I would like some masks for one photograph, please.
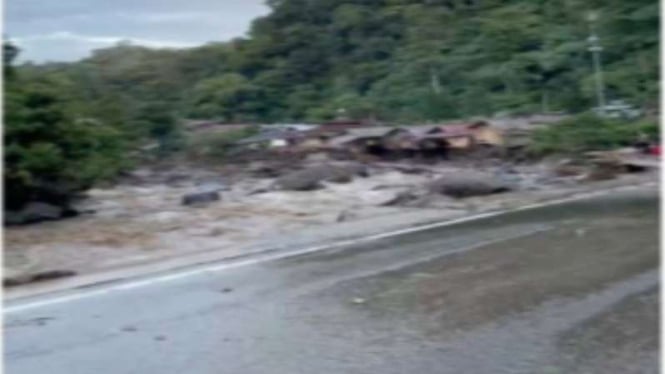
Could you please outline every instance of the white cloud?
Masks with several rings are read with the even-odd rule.
[[[30,35],[12,38],[19,46],[37,42],[40,43],[46,41],[64,41],[77,42],[89,44],[108,45],[116,44],[120,42],[127,41],[137,45],[155,48],[185,48],[197,46],[199,43],[186,42],[170,40],[164,40],[150,39],[131,37],[107,36],[95,36],[78,34],[67,31],[57,31],[52,33],[37,35]]]
[[[199,12],[181,12],[175,13],[149,13],[129,14],[123,13],[118,16],[134,21],[151,23],[155,24],[166,23],[199,22],[219,21],[219,17],[209,13]]]
[[[24,47],[19,59],[38,62],[51,61],[71,61],[87,56],[92,50],[106,47],[125,40],[137,45],[159,48],[183,48],[215,41],[224,41],[247,34],[252,19],[270,12],[264,0],[59,0],[7,0],[5,6],[5,33]]]

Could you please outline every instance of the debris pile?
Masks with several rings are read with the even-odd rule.
[[[323,187],[323,182],[340,183],[349,183],[355,176],[368,177],[368,169],[363,164],[350,164],[337,165],[329,164],[322,164],[308,167],[302,170],[291,172],[277,179],[273,186],[274,189],[290,191],[309,191],[321,188]]]

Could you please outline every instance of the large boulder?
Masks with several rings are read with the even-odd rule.
[[[327,182],[338,183],[350,183],[353,179],[353,175],[348,171],[342,168],[334,168],[329,171],[329,174],[325,176],[323,180]]]
[[[431,193],[440,194],[456,198],[461,198],[494,194],[508,191],[512,189],[511,185],[490,176],[478,175],[460,175],[458,176],[449,176],[438,179],[430,183],[429,190]]]
[[[182,198],[182,205],[190,206],[194,205],[198,206],[207,204],[221,199],[219,192],[216,190],[204,190],[185,194]]]
[[[359,163],[350,163],[352,164],[347,164],[342,166],[342,168],[352,175],[355,176],[363,177],[368,177],[370,173],[369,174],[369,169],[366,165]]]
[[[322,182],[343,183],[348,183],[356,176],[367,176],[368,172],[366,166],[359,164],[348,164],[342,165],[322,164],[309,167],[305,169],[289,173],[277,179],[275,183],[274,187],[278,189],[296,191],[308,191],[317,189],[322,187]]]
[[[601,181],[614,179],[621,173],[621,169],[611,164],[604,164],[600,163],[593,166],[584,179],[587,181]]]
[[[291,191],[309,191],[321,188],[322,186],[321,181],[322,179],[320,173],[316,170],[307,169],[289,173],[277,179],[274,185],[276,189]]]
[[[32,202],[27,204],[24,208],[18,211],[7,211],[4,213],[5,217],[5,225],[17,225],[33,223],[59,219],[68,216],[74,215],[71,211],[51,204],[40,202]]]

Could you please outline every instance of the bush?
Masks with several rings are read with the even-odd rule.
[[[21,208],[30,201],[41,201],[64,207],[76,192],[89,188],[97,181],[114,177],[118,172],[126,166],[125,149],[121,134],[112,127],[97,121],[80,119],[70,112],[67,101],[62,99],[58,85],[53,82],[41,82],[28,85],[12,85],[7,88],[5,107],[5,167],[4,171],[5,193],[5,209],[15,210]]]
[[[614,148],[629,146],[642,137],[646,136],[650,141],[659,139],[659,128],[656,123],[646,122],[629,123],[617,120],[604,119],[592,114],[584,114],[566,120],[558,124],[536,131],[533,135],[529,151],[532,155],[539,156],[550,154],[578,154],[589,151],[613,149]]]

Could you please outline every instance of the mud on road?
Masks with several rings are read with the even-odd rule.
[[[658,373],[658,290],[656,272],[659,266],[658,214],[656,200],[642,197],[632,200],[615,200],[603,205],[595,205],[583,202],[540,210],[533,216],[526,212],[516,215],[540,225],[530,234],[421,262],[390,271],[350,279],[320,293],[331,324],[337,326],[348,324],[390,330],[396,335],[409,336],[413,345],[433,345],[443,350],[441,360],[448,368],[436,372],[521,373]],[[474,231],[491,233],[495,226],[507,224],[496,220],[484,220],[459,229],[459,233]],[[443,240],[430,233],[432,238],[416,241],[422,246],[437,247]],[[297,261],[322,263],[317,255]],[[389,333],[385,334],[381,344],[395,344]],[[404,249],[419,253],[405,242]],[[470,352],[486,357],[478,360]]]

